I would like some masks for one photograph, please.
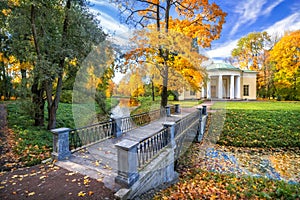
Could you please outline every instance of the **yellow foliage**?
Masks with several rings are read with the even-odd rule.
[[[270,58],[275,64],[277,72],[276,71],[275,76],[276,84],[280,87],[290,87],[296,83],[297,79],[294,78],[300,76],[299,67],[300,69],[300,30],[296,30],[298,31],[290,32],[286,33],[281,39],[274,47],[270,53]]]

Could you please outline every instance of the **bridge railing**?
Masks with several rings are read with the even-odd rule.
[[[121,132],[127,132],[141,126],[148,124],[152,121],[158,120],[160,118],[164,116],[165,116],[165,111],[162,109],[158,109],[152,111],[134,115],[127,117],[121,118]]]
[[[138,143],[137,147],[138,167],[140,168],[144,166],[156,156],[162,149],[168,145],[170,141],[169,130],[168,128],[163,128],[163,129],[159,131],[151,136],[144,139]]]
[[[82,148],[88,145],[90,145],[100,141],[114,137],[118,137],[124,133],[134,129],[141,126],[151,123],[151,121],[155,121],[162,117],[166,116],[166,109],[158,109],[152,111],[134,115],[127,117],[112,119],[80,128],[70,130],[68,135],[69,143],[69,150],[73,152]],[[169,106],[172,114],[175,112],[175,106]]]
[[[113,137],[115,130],[115,122],[111,120],[112,121],[107,121],[87,126],[76,129],[71,130],[69,134],[69,147],[71,151],[75,151],[79,149],[84,146],[95,143],[96,142]]]
[[[160,153],[161,150],[165,147],[169,145],[172,140],[178,144],[181,143],[182,139],[177,139],[178,141],[176,142],[175,139],[179,135],[185,135],[186,131],[190,130],[192,127],[194,131],[197,127],[199,123],[199,112],[198,110],[194,112],[179,120],[175,123],[166,123],[164,124],[164,128],[139,142],[137,147],[138,163],[138,167],[141,168],[143,167],[153,159],[156,155]],[[180,146],[176,147],[178,152],[180,152],[180,147],[183,145],[178,145]]]
[[[193,141],[197,134],[199,130],[199,118],[201,115],[199,109],[176,122],[164,122],[164,128],[150,136],[142,140],[137,142],[125,139],[116,145],[118,152],[118,175],[116,179],[117,181],[127,187],[130,187],[138,178],[139,171],[143,170],[145,166],[150,163],[165,149],[172,149],[173,155],[174,160],[176,160],[185,147],[184,142],[187,141]]]

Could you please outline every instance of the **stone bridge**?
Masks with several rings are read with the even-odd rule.
[[[207,116],[207,109],[206,105],[196,108],[181,108],[177,105],[174,107],[167,107],[166,110],[159,110],[132,116],[125,118],[116,119],[77,129],[72,130],[67,128],[61,128],[52,130],[53,136],[53,157],[57,160],[56,165],[71,171],[77,172],[103,182],[105,186],[116,192],[115,195],[117,199],[132,199],[144,193],[165,183],[171,183],[177,180],[177,174],[175,170],[175,163],[179,156],[184,153],[193,141],[201,141],[205,129]]]

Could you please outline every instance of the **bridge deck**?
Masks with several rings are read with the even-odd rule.
[[[160,118],[159,120],[154,121],[149,124],[135,129],[123,134],[121,137],[108,139],[94,144],[76,152],[74,152],[68,160],[60,161],[56,163],[59,166],[68,170],[80,173],[103,182],[106,187],[116,192],[121,187],[115,183],[115,178],[117,175],[117,150],[114,145],[124,139],[128,139],[136,141],[139,141],[150,136],[163,128],[163,123],[168,121],[169,122],[174,122],[180,119],[193,112],[197,108],[181,108],[181,113],[176,115],[172,115],[169,117]]]

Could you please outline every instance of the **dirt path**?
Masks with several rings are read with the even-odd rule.
[[[106,188],[102,182],[102,180],[96,180],[89,177],[74,173],[50,164],[49,165],[43,164],[45,165],[39,165],[27,168],[18,169],[12,172],[8,172],[0,173],[0,200],[7,200],[24,199],[41,200],[45,199],[49,200],[72,199],[72,200],[77,199],[102,200],[100,199],[109,200],[114,199],[113,192]]]

